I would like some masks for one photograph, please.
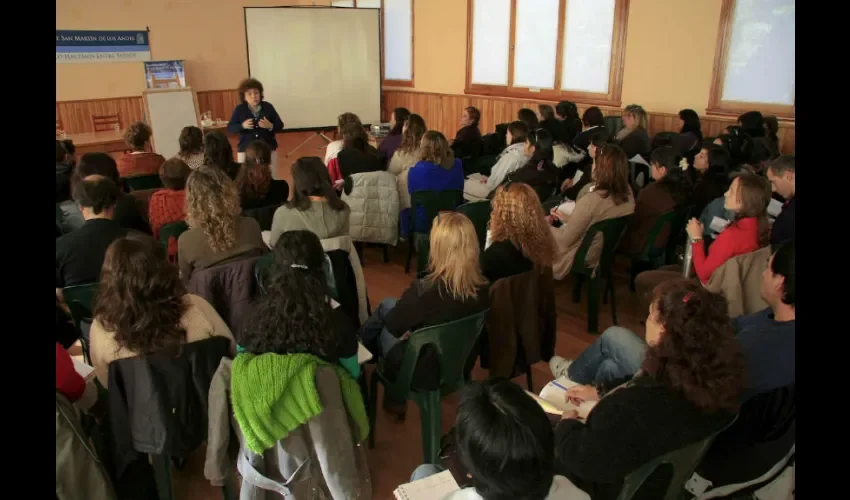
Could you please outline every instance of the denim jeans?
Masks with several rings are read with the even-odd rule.
[[[644,359],[647,343],[628,329],[616,326],[612,326],[605,330],[595,342],[580,354],[578,358],[569,365],[568,372],[569,379],[580,384],[593,384],[608,383],[615,380],[633,376],[639,369]]]
[[[416,468],[411,476],[410,481],[411,482],[421,479],[443,472],[445,468],[439,465],[431,464],[422,464]]]
[[[386,318],[393,309],[398,301],[398,299],[392,298],[384,298],[364,324],[360,328],[358,335],[365,346],[369,349],[381,356],[385,356],[394,345],[400,342],[400,339],[396,338],[385,328],[386,322]]]

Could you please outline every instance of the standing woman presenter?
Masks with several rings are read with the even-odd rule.
[[[257,79],[249,78],[241,81],[238,90],[242,103],[236,106],[227,127],[228,133],[239,134],[237,162],[244,163],[245,157],[245,150],[250,142],[260,140],[266,143],[272,150],[270,168],[273,179],[277,179],[277,154],[276,150],[278,146],[275,135],[283,130],[284,124],[277,112],[272,104],[263,100],[263,86]]]

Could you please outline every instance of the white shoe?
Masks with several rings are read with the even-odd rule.
[[[573,361],[564,358],[559,356],[553,356],[549,362],[550,369],[554,377],[557,378],[563,376],[568,378],[568,369]]]

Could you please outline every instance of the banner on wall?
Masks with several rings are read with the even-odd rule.
[[[102,63],[150,61],[151,57],[149,38],[149,32],[145,30],[135,31],[71,30],[56,30],[56,63]]]
[[[177,88],[186,88],[186,83],[184,65],[184,60],[172,60],[168,61],[149,61],[144,63],[147,88],[152,89]]]

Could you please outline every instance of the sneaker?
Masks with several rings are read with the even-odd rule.
[[[573,361],[564,358],[559,356],[553,356],[549,362],[550,369],[554,377],[557,378],[562,377],[560,376],[568,377],[568,369]]]

